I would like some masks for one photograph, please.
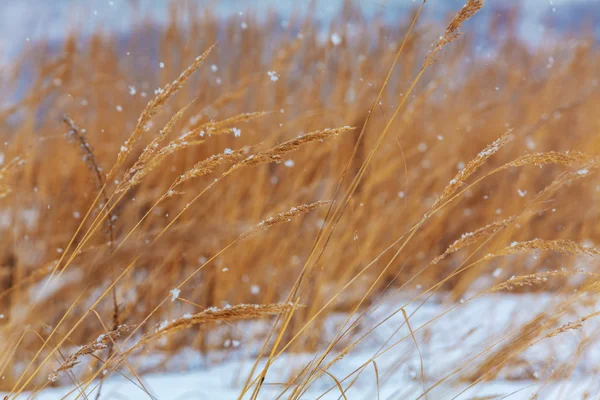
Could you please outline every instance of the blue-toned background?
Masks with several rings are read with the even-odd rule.
[[[0,0],[0,59],[5,61],[13,56],[29,42],[41,39],[60,40],[66,33],[75,29],[87,34],[98,27],[110,32],[125,33],[131,26],[132,18],[147,18],[160,24],[168,19],[169,0]],[[500,8],[520,7],[519,33],[524,40],[535,45],[565,32],[580,33],[584,30],[600,38],[600,0],[487,0],[482,14],[469,23],[485,25],[491,14]],[[269,9],[273,9],[284,19],[295,13],[302,13],[314,2],[318,11],[315,22],[326,23],[333,20],[342,7],[344,0],[173,0],[182,5],[194,3],[202,7],[209,7],[212,13],[222,17],[235,16],[243,18],[240,12],[252,12],[259,20]],[[413,0],[354,0],[355,4],[368,16],[379,14],[389,23],[403,20],[403,15],[420,2]],[[466,0],[429,0],[425,6],[424,19],[440,20],[463,5]]]

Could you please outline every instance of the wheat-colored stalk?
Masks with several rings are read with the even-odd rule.
[[[186,328],[200,324],[228,322],[246,319],[253,319],[285,313],[294,308],[294,304],[284,303],[275,303],[271,304],[241,304],[220,308],[212,307],[196,314],[186,314],[179,318],[171,321],[164,321],[157,326],[156,330],[145,335],[134,345],[127,350],[121,353],[119,359],[124,359],[137,349],[150,341]],[[48,379],[55,382],[62,372],[66,372],[77,365],[80,357],[91,354],[97,351],[107,349],[110,344],[123,335],[132,331],[137,326],[133,325],[121,325],[115,330],[102,334],[94,341],[82,346],[50,374]],[[109,365],[104,365],[105,370]]]
[[[485,293],[492,293],[505,290],[512,290],[517,287],[531,286],[544,283],[548,281],[548,278],[557,277],[566,277],[581,274],[596,278],[598,275],[593,273],[581,270],[573,270],[561,269],[559,270],[547,271],[531,274],[519,276],[514,276],[505,281],[495,285],[485,291]]]
[[[598,312],[594,312],[587,315],[583,317],[576,321],[572,321],[564,324],[548,333],[541,338],[536,343],[541,340],[553,337],[561,334],[568,331],[581,329],[586,321],[599,315],[600,315],[600,311]]]
[[[435,264],[444,259],[449,255],[477,242],[482,239],[490,236],[513,223],[517,218],[517,216],[512,216],[503,220],[494,222],[489,224],[474,231],[463,233],[460,238],[453,242],[444,252],[444,253],[435,258],[431,263]]]
[[[229,133],[233,131],[232,125],[244,123],[268,114],[268,112],[252,112],[250,113],[242,113],[230,118],[218,121],[212,121],[201,124],[195,124],[186,128],[185,132],[177,139],[181,141],[186,141],[193,137],[198,136],[203,137]]]
[[[246,166],[255,166],[267,163],[275,162],[278,163],[282,161],[282,156],[293,151],[297,150],[300,146],[317,141],[322,141],[354,129],[353,127],[348,126],[344,126],[339,128],[331,128],[315,131],[307,134],[301,135],[296,138],[292,139],[248,157],[232,167],[235,169]]]
[[[219,322],[230,322],[245,319],[253,319],[286,313],[294,308],[294,304],[290,303],[274,303],[270,304],[240,304],[232,306],[226,306],[222,308],[212,307],[193,315],[189,314],[177,319],[170,321],[164,321],[157,326],[155,332],[149,334],[142,340],[154,339],[189,327],[194,325]]]
[[[119,190],[128,190],[140,183],[141,181],[164,157],[159,160],[156,160],[160,153],[160,144],[165,138],[174,128],[181,119],[193,102],[180,109],[175,115],[174,114],[168,122],[144,149],[134,164],[126,173],[123,179],[123,183],[119,188]]]
[[[435,209],[451,197],[460,187],[464,185],[468,178],[478,170],[490,157],[496,153],[511,140],[511,136],[509,135],[511,131],[509,130],[485,148],[461,170],[455,176],[444,189],[442,193],[435,202],[431,209]]]
[[[136,326],[120,325],[118,328],[112,331],[99,335],[97,339],[85,345],[81,346],[76,352],[72,354],[56,369],[51,372],[48,379],[53,382],[57,380],[62,372],[68,371],[74,367],[80,362],[79,358],[93,353],[100,350],[108,349],[111,344],[117,339],[123,335],[131,331]]]
[[[542,251],[552,251],[567,255],[581,255],[596,256],[600,255],[600,251],[593,248],[584,247],[570,240],[562,239],[551,240],[533,239],[534,240],[519,242],[512,242],[510,246],[504,248],[486,255],[482,260],[490,260],[498,257],[525,252]]]
[[[456,14],[449,24],[444,34],[440,36],[434,47],[427,55],[425,59],[425,66],[429,66],[434,63],[442,50],[450,43],[460,36],[460,26],[484,6],[484,0],[468,0],[461,10]]]
[[[555,194],[558,190],[566,185],[589,176],[597,170],[600,166],[600,159],[595,158],[581,166],[581,168],[575,171],[568,171],[561,174],[556,178],[540,193],[538,197],[547,197]]]
[[[557,164],[567,166],[572,166],[590,161],[592,157],[586,154],[576,150],[572,150],[562,153],[553,151],[542,153],[537,153],[527,154],[518,158],[513,161],[506,164],[498,169],[506,169],[512,167],[518,167],[528,165],[534,165],[539,166],[549,164]]]
[[[237,162],[245,158],[247,153],[248,153],[249,147],[242,147],[244,148],[233,150],[227,149],[222,153],[212,155],[208,158],[197,163],[191,168],[177,178],[171,186],[170,190],[174,190],[178,186],[191,179],[203,176],[213,172],[218,166]]]
[[[7,163],[4,166],[0,167],[0,198],[6,197],[7,195],[11,193],[12,189],[5,181],[16,165],[23,165],[25,161],[21,159],[21,158],[17,156],[12,159]]]
[[[190,66],[185,70],[172,82],[167,84],[164,88],[159,90],[155,98],[149,102],[138,119],[136,126],[132,133],[121,147],[116,161],[107,176],[108,182],[112,180],[124,162],[126,157],[131,153],[133,146],[148,128],[148,124],[153,117],[162,109],[171,96],[181,89],[184,84],[194,71],[198,69],[216,45],[211,45],[202,55],[198,56]]]
[[[307,213],[315,209],[333,203],[330,201],[318,201],[313,203],[300,205],[292,207],[290,210],[276,214],[260,222],[242,235],[241,238],[245,238],[261,230],[265,230],[273,226],[285,223],[291,222],[293,218],[299,215]]]

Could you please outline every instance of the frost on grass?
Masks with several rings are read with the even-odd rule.
[[[175,288],[171,290],[170,289],[171,297],[171,301],[174,302],[179,297],[180,293],[181,292],[179,288]]]

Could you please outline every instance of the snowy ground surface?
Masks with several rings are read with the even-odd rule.
[[[423,392],[423,388],[435,386],[427,395],[427,399],[530,399],[539,391],[539,399],[559,399],[600,398],[600,382],[594,379],[600,364],[600,343],[592,340],[579,358],[575,357],[577,348],[584,338],[594,338],[600,327],[600,318],[587,320],[580,329],[574,329],[541,341],[526,350],[491,381],[480,383],[472,387],[460,376],[479,364],[495,350],[507,344],[523,325],[538,316],[541,311],[553,312],[565,298],[560,296],[496,294],[450,304],[434,296],[417,309],[419,302],[406,307],[422,355],[425,383],[421,380],[420,359],[400,311],[367,337],[340,362],[328,369],[346,387],[355,376],[342,380],[363,364],[367,364],[357,381],[345,394],[350,399],[376,399],[377,391],[375,368],[369,361],[377,352],[376,362],[379,375],[380,399],[417,399]],[[187,371],[167,374],[144,374],[141,381],[155,399],[236,399],[254,358],[246,352],[257,345],[248,339],[248,326],[238,328],[240,343],[237,349],[229,348],[209,362],[191,351],[183,351],[166,364],[170,371],[186,365]],[[270,369],[259,399],[276,399],[283,390],[282,382],[314,356],[310,353],[281,357]],[[121,375],[113,374],[104,385],[101,399],[141,399],[152,398]],[[357,332],[359,336],[407,303],[408,297],[393,298],[368,316]],[[337,399],[340,395],[331,378],[326,375],[314,382],[303,399],[315,399],[332,389],[322,398]],[[598,309],[598,301],[590,299],[589,305],[577,304],[562,320],[545,330],[536,339],[566,323],[574,321]],[[60,399],[74,389],[68,387],[45,390],[37,399]],[[324,336],[333,335],[345,319],[343,314],[330,316]],[[548,378],[555,369],[567,365],[573,368],[558,378]],[[135,380],[125,367],[120,372]],[[72,394],[65,398],[74,399],[78,395]],[[139,365],[139,360],[132,360],[132,364]]]

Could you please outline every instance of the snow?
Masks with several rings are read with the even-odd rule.
[[[556,368],[571,362],[583,338],[590,338],[599,328],[599,321],[593,318],[584,322],[583,326],[540,341],[520,354],[519,362],[499,372],[497,378],[471,386],[454,371],[466,372],[490,356],[495,349],[508,343],[505,338],[524,324],[534,319],[544,310],[555,309],[567,295],[524,294],[518,295],[507,293],[482,296],[467,294],[457,303],[451,303],[442,295],[433,296],[426,302],[419,301],[407,304],[415,293],[390,296],[380,308],[371,309],[357,327],[355,339],[379,323],[378,328],[359,342],[355,348],[328,370],[346,388],[355,375],[353,371],[366,365],[353,386],[345,393],[348,398],[376,398],[377,386],[372,360],[376,361],[380,382],[380,398],[418,398],[424,389],[434,387],[426,396],[431,399],[468,399],[495,396],[527,400],[540,390],[539,398],[555,398],[560,392],[569,394],[569,398],[580,398],[585,392],[596,393],[600,390],[600,382],[594,379],[594,372],[600,364],[600,343],[590,340],[584,354],[575,364],[569,379],[546,380],[550,373],[547,368],[549,359]],[[188,347],[175,354],[136,355],[130,360],[138,373],[143,365],[149,370],[163,363],[171,373],[142,374],[142,382],[156,399],[217,398],[237,398],[254,361],[254,356],[262,344],[243,332],[266,332],[269,326],[268,321],[245,321],[237,324],[233,333],[228,325],[221,327],[220,350],[216,350],[206,358]],[[296,353],[278,358],[270,368],[258,399],[272,399],[280,395],[290,371],[297,371],[313,358],[316,354]],[[122,398],[140,399],[149,398],[140,388],[119,374],[112,373],[104,384],[101,399]],[[327,392],[323,399],[339,399],[339,391],[331,379],[326,375],[313,383],[302,398],[315,399]],[[324,327],[323,337],[329,340],[335,336],[347,319],[347,314],[335,313],[329,316]],[[597,305],[577,305],[557,326],[570,322],[575,322],[595,308]],[[37,398],[43,400],[60,398],[73,389],[68,386],[44,390]],[[425,382],[421,381],[421,360],[399,307],[405,310],[420,348]],[[136,381],[126,367],[121,372]],[[326,361],[330,360],[341,348],[336,347]],[[261,359],[259,371],[266,361]],[[213,340],[219,340],[219,335],[213,335]],[[62,384],[69,383],[63,376]],[[158,328],[169,323],[165,320]],[[466,363],[467,367],[459,370]]]
[[[173,302],[178,299],[181,291],[179,288],[175,288],[171,290],[170,291],[171,297],[171,301]]]
[[[588,174],[589,172],[590,171],[586,168],[582,168],[584,169],[581,169],[577,171],[578,175],[584,176]]]
[[[193,372],[166,375],[154,374],[143,378],[143,383],[155,399],[163,400],[206,399],[236,399],[240,393],[239,386],[235,387],[234,383],[238,378],[239,365],[229,362],[214,369],[211,373]],[[512,394],[510,400],[530,400],[542,383],[533,381],[516,382],[510,381],[488,383],[484,389],[470,389],[455,399],[464,400],[489,396],[500,396]],[[151,399],[144,391],[122,378],[117,378],[104,383],[101,399]],[[560,390],[572,396],[567,398],[580,398],[587,390],[593,393],[594,388],[598,389],[598,384],[590,380],[570,382],[561,387],[559,384],[549,385],[544,390],[545,395],[558,394]],[[364,372],[364,381],[371,380],[371,385],[358,382],[346,394],[349,399],[362,398],[369,393],[376,398],[374,372]],[[399,390],[404,389],[401,393],[409,393],[420,385],[409,378],[405,381],[395,381],[393,389],[380,388],[380,398],[407,398],[398,396]],[[35,398],[38,400],[57,400],[69,392],[65,389],[51,389],[43,392]],[[266,384],[257,399],[274,399],[281,390],[277,384],[273,385]],[[451,396],[436,397],[444,395],[444,386],[430,393],[429,399],[451,399]],[[303,398],[314,399],[321,395],[324,390],[308,390]],[[339,399],[339,391],[331,390],[322,400]],[[65,399],[75,399],[74,395]],[[250,399],[249,394],[243,399]],[[418,378],[416,371],[412,374]],[[551,396],[543,398],[556,398]],[[468,386],[464,383],[461,387]],[[19,399],[26,398],[22,395]]]
[[[331,36],[331,41],[334,46],[338,46],[340,44],[342,40],[338,33],[333,33]]]

